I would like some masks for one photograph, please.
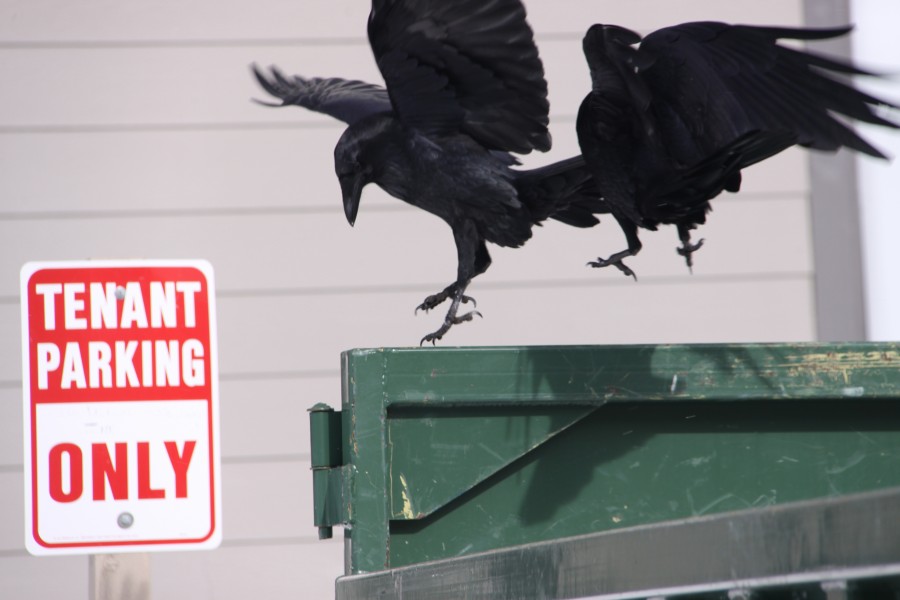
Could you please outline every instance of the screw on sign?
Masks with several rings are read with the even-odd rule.
[[[216,548],[221,538],[218,420],[218,394],[213,277],[210,265],[203,261],[92,261],[65,263],[28,263],[21,275],[26,462],[26,547],[34,554],[54,554]]]

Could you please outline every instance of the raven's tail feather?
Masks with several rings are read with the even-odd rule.
[[[539,223],[547,219],[553,219],[574,227],[588,228],[600,223],[595,214],[608,214],[610,210],[600,197],[600,193],[581,155],[535,169],[515,171],[515,183],[519,196],[531,213],[535,224]]]
[[[656,184],[642,199],[641,213],[651,221],[668,222],[693,214],[706,212],[708,201],[717,196],[723,191],[737,192],[740,188],[740,171],[780,152],[796,143],[796,134],[789,132],[766,132],[754,131],[744,135],[725,147],[686,169],[671,172],[673,176]]]

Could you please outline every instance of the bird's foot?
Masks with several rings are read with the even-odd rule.
[[[627,256],[632,256],[631,252],[625,251],[614,254],[607,259],[599,258],[595,261],[588,262],[587,265],[595,268],[600,268],[610,266],[614,266],[627,276],[632,276],[636,282],[637,280],[636,273],[621,261]]]
[[[693,263],[692,254],[703,246],[705,240],[701,238],[697,243],[691,244],[688,239],[682,239],[683,246],[676,248],[677,253],[684,258],[689,269],[692,274],[692,267]]]
[[[443,324],[438,330],[423,337],[420,342],[420,346],[427,342],[436,344],[436,341],[442,339],[443,335],[447,333],[453,325],[455,325],[472,320],[475,316],[482,317],[481,313],[477,311],[471,311],[459,316],[448,313]],[[464,295],[462,298],[466,298]]]
[[[428,296],[420,305],[416,307],[415,311],[416,315],[420,309],[426,312],[436,307],[453,295],[455,291],[454,286],[447,286],[449,287],[438,293]],[[459,302],[466,303],[472,302],[473,307],[478,306],[474,298],[468,296],[462,295]]]

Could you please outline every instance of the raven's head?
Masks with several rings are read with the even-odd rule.
[[[357,155],[339,144],[335,150],[335,171],[340,183],[343,199],[343,204],[346,217],[351,226],[355,223],[360,201],[362,189],[369,181],[366,175],[366,170],[360,163]]]
[[[375,138],[373,129],[364,125],[355,125],[348,128],[337,143],[334,153],[335,165],[335,171],[340,183],[343,199],[343,204],[347,220],[352,226],[355,221],[359,207],[362,190],[366,185],[375,181],[376,175],[376,164],[379,154],[376,150],[379,146],[379,142]]]
[[[583,39],[583,50],[589,66],[595,89],[604,85],[604,80],[610,78],[618,79],[617,70],[623,67],[640,68],[647,66],[635,64],[636,51],[633,46],[641,41],[640,35],[630,30],[614,25],[595,24],[590,27]]]

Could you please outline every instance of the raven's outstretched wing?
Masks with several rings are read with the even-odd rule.
[[[689,132],[704,150],[712,151],[752,130],[793,132],[801,145],[822,150],[835,150],[843,146],[875,156],[884,157],[881,153],[833,115],[838,114],[857,120],[897,128],[895,124],[879,116],[873,108],[890,104],[861,91],[835,77],[835,73],[846,75],[868,73],[842,61],[777,44],[780,39],[811,40],[833,38],[847,33],[851,28],[803,29],[733,25],[716,22],[694,22],[657,30],[644,38],[634,58],[635,73],[649,89],[655,103],[663,103],[666,107],[662,112],[657,108],[657,118],[669,120],[661,124],[664,130],[672,131],[681,128]]]
[[[395,110],[405,124],[430,134],[465,132],[489,149],[527,153],[534,149],[547,150],[552,145],[547,127],[549,106],[543,68],[520,0],[373,0],[368,27],[369,40]]]
[[[261,86],[270,94],[282,100],[281,104],[256,101],[262,104],[277,107],[291,105],[296,105],[328,115],[350,124],[372,114],[392,111],[391,105],[387,92],[383,87],[359,81],[336,78],[316,78],[306,79],[298,76],[286,77],[275,67],[270,68],[271,78],[264,73],[254,64],[252,69]]]

